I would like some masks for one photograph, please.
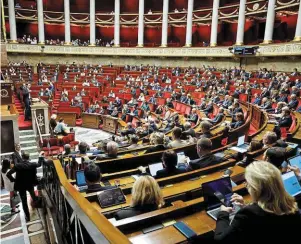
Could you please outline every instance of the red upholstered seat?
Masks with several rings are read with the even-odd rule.
[[[292,116],[292,123],[288,131],[291,132],[293,132],[295,130],[296,126],[296,120],[295,116]]]
[[[68,133],[69,143],[73,148],[76,144],[77,145],[80,143],[77,141],[75,141],[75,134],[74,133],[70,133],[69,135]]]

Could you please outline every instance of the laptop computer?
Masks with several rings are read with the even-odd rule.
[[[208,182],[202,184],[202,189],[205,203],[207,204],[207,214],[213,218],[213,219],[217,220],[217,216],[220,210],[220,206],[221,206],[223,201],[225,206],[232,206],[230,201],[232,194],[233,196],[231,181],[230,177],[224,177],[219,179]],[[230,219],[231,221],[234,217],[236,211],[235,211],[230,214]]]
[[[299,168],[300,170],[301,168],[301,155],[297,155],[297,156],[292,157],[288,159],[289,163],[291,166],[295,166]]]
[[[75,176],[76,180],[76,184],[78,187],[80,192],[82,192],[86,191],[88,187],[86,183],[84,172],[84,170],[78,170],[77,172],[76,170]]]
[[[151,176],[154,176],[152,177],[156,176],[157,172],[158,171],[163,169],[164,167],[163,168],[163,163],[161,162],[157,163],[151,164],[149,166],[149,169]]]
[[[238,140],[237,145],[230,148],[232,150],[233,150],[243,153],[247,152],[249,145],[248,143],[245,143],[245,135],[244,135],[238,138]]]
[[[126,202],[126,199],[121,189],[119,188],[112,188],[114,189],[106,190],[101,192],[97,195],[99,203],[101,207],[102,208],[106,208],[112,206],[118,205]]]
[[[282,175],[282,179],[284,184],[285,189],[289,195],[290,194],[292,197],[296,197],[300,195],[301,195],[301,186],[293,170]]]

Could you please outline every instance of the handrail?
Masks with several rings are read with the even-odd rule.
[[[37,129],[39,138],[41,143],[43,143],[43,141],[40,129],[37,118],[36,113],[36,111],[33,111],[34,116]]]

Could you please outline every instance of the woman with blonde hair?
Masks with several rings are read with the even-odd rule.
[[[164,205],[164,201],[159,185],[153,177],[146,175],[139,177],[134,184],[132,190],[131,207],[118,211],[115,216],[117,220],[127,218],[141,214],[159,209]]]
[[[255,243],[259,241],[262,243],[279,243],[280,240],[284,240],[288,243],[299,238],[299,233],[301,229],[301,219],[295,199],[288,194],[285,190],[280,171],[273,164],[263,161],[258,161],[250,164],[246,169],[245,176],[247,189],[251,196],[252,204],[245,205],[243,198],[234,192],[231,200],[234,205],[242,207],[236,214],[230,226],[229,214],[233,209],[229,207],[221,206],[221,210],[218,215],[215,233],[215,240],[227,243],[233,242],[238,244],[238,241],[246,241],[249,243]]]

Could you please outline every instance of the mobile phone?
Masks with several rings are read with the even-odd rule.
[[[188,226],[183,222],[181,221],[176,223],[175,222],[174,227],[178,230],[188,239],[192,238],[198,235]]]

